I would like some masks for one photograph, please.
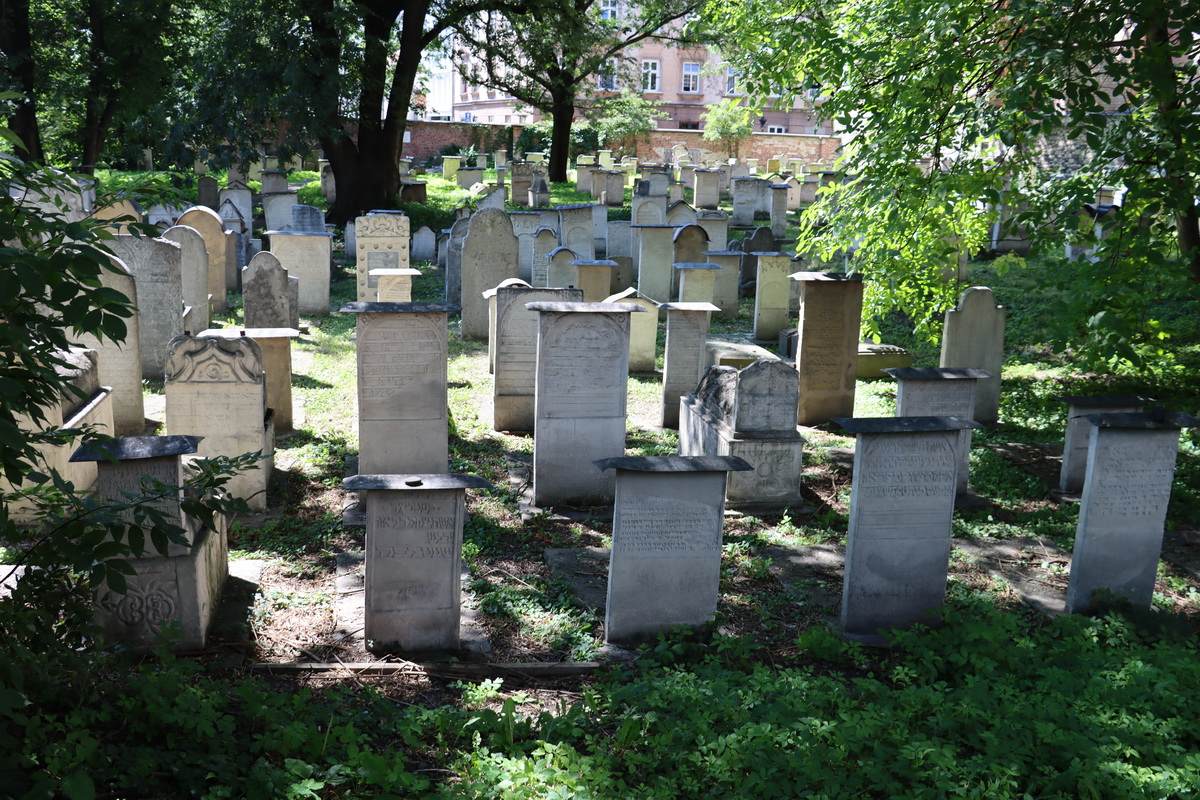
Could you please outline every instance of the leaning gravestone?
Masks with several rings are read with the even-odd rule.
[[[857,374],[857,359],[863,288],[860,276],[848,276],[836,273],[820,273],[798,272],[789,277],[800,284],[800,308],[796,362],[800,380],[797,422],[802,425],[815,425],[853,413]]]
[[[612,543],[605,620],[605,642],[628,646],[649,642],[679,626],[700,630],[712,625],[715,618],[719,586],[726,476],[729,471],[748,470],[750,466],[737,457],[687,457],[683,456],[621,457],[597,460],[594,466],[603,472],[616,472]]]
[[[1081,501],[1066,600],[1066,613],[1083,613],[1096,610],[1098,590],[1126,600],[1135,608],[1148,609],[1151,605],[1177,457],[1180,428],[1200,426],[1200,421],[1188,414],[1163,412],[1152,414],[1128,413],[1088,415],[1092,428],[1084,486]]]
[[[322,233],[326,232],[324,212],[313,206],[302,204],[294,204],[292,208],[292,230],[304,232],[318,232]]]
[[[274,447],[273,419],[266,404],[266,387],[261,351],[257,343],[248,338],[231,339],[180,335],[171,339],[165,379],[166,425],[169,434],[197,436],[202,438],[197,453],[197,457],[236,456],[248,453],[262,453],[257,468],[235,475],[226,486],[230,495],[246,500],[253,510],[266,510],[266,489],[271,472]]]
[[[99,384],[112,388],[112,410],[115,435],[140,435],[145,429],[145,416],[140,345],[139,314],[134,314],[125,320],[126,334],[124,341],[117,342],[107,338],[102,339],[90,333],[78,334],[81,346],[98,352],[97,376]],[[132,302],[134,306],[138,306],[138,297],[134,277],[122,261],[115,257],[109,257],[114,271],[102,270],[98,276],[104,287],[118,291]]]
[[[951,544],[951,528],[957,484],[957,431],[981,426],[971,421],[950,417],[843,418],[832,420],[856,436],[840,627],[845,638],[876,644],[886,644],[885,630],[939,622],[935,611],[944,601]]]
[[[519,245],[507,214],[498,209],[487,209],[472,216],[462,248],[461,286],[462,308],[461,336],[465,339],[486,340],[488,332],[487,304],[482,294],[506,279],[519,277]]]
[[[354,224],[357,285],[357,298],[359,302],[371,302],[375,300],[376,281],[371,280],[369,271],[379,269],[399,269],[410,268],[410,222],[407,215],[372,213],[357,218]]]
[[[160,381],[163,377],[168,343],[174,336],[183,333],[183,304],[180,268],[181,249],[178,244],[159,238],[152,239],[125,234],[117,234],[109,244],[110,249],[129,269],[135,280],[138,305],[138,328],[142,378]]]
[[[957,306],[946,312],[939,367],[979,368],[990,372],[994,377],[980,383],[977,390],[975,420],[985,423],[995,423],[998,417],[1004,342],[1005,308],[995,304],[992,291],[986,287],[970,287],[963,293]]]
[[[461,558],[466,489],[491,489],[490,483],[474,475],[406,474],[361,474],[347,479],[342,486],[348,491],[368,492],[365,570],[365,637],[378,650],[398,649],[410,653],[457,650],[460,646]]]
[[[281,328],[292,327],[289,297],[289,276],[275,255],[269,252],[259,252],[251,259],[249,265],[243,269],[243,301],[245,326],[251,328]]]
[[[445,297],[447,302],[459,308],[462,296],[462,259],[463,245],[470,227],[470,218],[457,220],[450,229],[449,236],[446,247],[445,284]]]
[[[1093,426],[1087,419],[1088,415],[1103,413],[1141,413],[1145,405],[1155,402],[1153,398],[1138,396],[1090,396],[1086,397],[1060,397],[1055,399],[1068,404],[1068,410],[1059,488],[1063,493],[1076,493],[1081,491],[1084,483],[1091,433]]]
[[[660,308],[667,313],[666,333],[660,416],[660,428],[679,428],[680,398],[695,390],[705,366],[705,341],[708,330],[710,313],[719,309],[714,304],[703,302],[664,303]]]

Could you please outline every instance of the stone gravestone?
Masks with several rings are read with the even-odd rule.
[[[718,308],[712,304],[705,302],[664,303],[660,308],[666,312],[667,316],[660,422],[661,428],[679,428],[680,398],[695,390],[705,367],[706,350],[705,342],[708,331],[710,313]]]
[[[1100,589],[1128,601],[1135,608],[1150,609],[1175,468],[1181,427],[1200,427],[1200,420],[1183,413],[1162,413],[1158,414],[1127,413],[1087,415],[1092,430],[1066,599],[1066,613],[1083,613],[1096,610],[1098,598],[1093,594]]]
[[[666,215],[666,222],[673,225],[680,226],[696,224],[697,220],[697,211],[691,206],[683,201],[679,201],[672,204],[668,209]]]
[[[208,293],[211,297],[212,309],[217,312],[227,311],[226,291],[230,289],[236,289],[238,275],[232,274],[236,268],[234,254],[227,253],[228,243],[221,218],[213,211],[205,207],[191,207],[178,217],[176,225],[190,227],[198,231],[204,239],[208,256]]]
[[[466,490],[492,488],[488,482],[474,475],[410,474],[361,474],[345,480],[343,489],[370,493],[366,513],[364,637],[378,650],[398,649],[407,653],[457,650],[460,645],[461,584],[461,556]]]
[[[985,370],[940,368],[886,368],[881,371],[898,380],[896,416],[929,416],[971,418],[974,412],[974,404],[977,382],[992,377]],[[969,474],[969,455],[972,435],[970,428],[959,431],[957,447],[958,459],[958,493],[967,490]]]
[[[511,176],[512,186],[512,202],[517,205],[529,206],[529,194],[534,172],[533,164],[528,162],[513,162]]]
[[[199,205],[209,208],[215,211],[219,210],[219,190],[218,183],[215,178],[206,175],[198,178],[197,183]]]
[[[511,278],[503,281],[495,287],[485,291],[483,295],[488,305],[488,316],[489,320],[488,335],[488,370],[490,374],[495,374],[495,362],[497,346],[497,295],[500,289],[509,287],[532,288],[528,283],[517,278]],[[533,340],[536,344],[536,334]]]
[[[299,278],[299,313],[326,317],[330,311],[330,291],[332,247],[330,234],[292,231],[267,231],[270,238],[270,252],[275,255],[291,277]]]
[[[1004,346],[1005,308],[995,304],[992,292],[988,287],[970,287],[963,294],[955,308],[946,312],[945,322],[939,367],[954,367],[977,368],[991,372],[995,377],[981,382],[977,388],[975,420],[984,423],[995,423],[998,419],[999,402]]]
[[[693,223],[680,226],[675,231],[673,237],[673,248],[672,263],[692,263],[704,261],[703,252],[710,249],[708,235],[701,226]],[[673,288],[677,294],[678,286],[676,274],[673,278]]]
[[[252,328],[282,328],[291,327],[291,314],[288,290],[290,277],[275,255],[269,252],[260,252],[251,259],[249,265],[243,269],[243,300],[245,326]]]
[[[574,251],[579,259],[592,260],[596,259],[593,219],[593,203],[557,206],[560,218],[559,227],[562,245]]]
[[[391,302],[406,303],[412,301],[412,278],[422,275],[419,270],[410,268],[404,269],[385,269],[371,270],[370,274],[377,282],[377,302]]]
[[[220,210],[219,214],[224,224],[227,219],[237,219],[240,224],[239,233],[251,233],[253,217],[253,192],[243,183],[236,183],[231,181],[226,189],[220,191]],[[232,228],[232,224],[226,226]]]
[[[604,299],[604,303],[631,303],[640,306],[646,313],[632,314],[630,321],[629,371],[632,374],[653,374],[656,370],[659,311],[660,303],[638,296],[636,289],[631,287]]]
[[[546,227],[539,227],[533,239],[532,252],[532,279],[530,283],[536,287],[550,287],[550,255],[560,246],[557,233],[553,229]]]
[[[694,206],[698,209],[717,209],[719,201],[720,181],[721,171],[716,169],[695,169],[693,173],[694,179]]]
[[[181,248],[178,244],[159,238],[153,239],[118,233],[109,244],[110,249],[129,269],[135,280],[138,305],[138,328],[142,378],[159,380],[163,379],[168,341],[183,331],[183,304],[180,268]]]
[[[1060,477],[1059,490],[1065,493],[1077,493],[1081,491],[1084,483],[1090,439],[1093,426],[1087,419],[1088,415],[1102,413],[1141,413],[1146,405],[1155,402],[1153,398],[1138,396],[1068,396],[1055,398],[1068,404],[1067,420]]]
[[[661,302],[670,301],[674,256],[674,248],[673,239],[675,228],[669,225],[640,225],[636,224],[631,226],[640,242],[640,252],[636,261],[637,275],[637,287],[640,295]]]
[[[436,254],[436,237],[433,231],[427,226],[422,226],[413,234],[411,242],[411,260],[433,261]]]
[[[127,592],[112,597],[112,607],[102,607],[96,618],[110,636],[139,649],[148,649],[158,644],[168,625],[176,624],[181,637],[171,648],[183,652],[203,650],[228,572],[226,537],[223,530],[211,530],[182,512],[178,494],[151,503],[172,522],[182,528],[188,545],[171,543],[166,553],[147,552],[126,561],[135,572],[126,578]],[[97,472],[95,495],[97,502],[128,503],[128,494],[143,495],[143,487],[155,492],[155,482],[177,487],[183,482],[182,457],[196,453],[199,438],[191,436],[137,436],[85,444],[74,453],[71,462],[94,462]],[[126,513],[127,522],[134,523],[132,512]]]
[[[787,192],[789,187],[785,184],[774,184],[769,187],[769,205],[770,229],[774,237],[778,240],[782,239],[786,236],[788,224]]]
[[[536,302],[527,304],[528,309],[539,313],[535,414],[535,440],[533,478],[534,505],[546,507],[561,503],[597,505],[612,502],[613,479],[598,473],[591,461],[623,455],[625,438],[630,314],[642,312],[640,306],[621,303],[582,303]]]
[[[519,277],[519,244],[507,214],[497,209],[488,209],[477,213],[472,218],[463,244],[461,275],[462,338],[470,340],[486,340],[488,333],[487,304],[482,294],[506,279]]]
[[[291,340],[300,336],[299,329],[285,327],[273,328],[252,328],[246,327],[213,329],[202,331],[199,336],[232,339],[244,337],[252,339],[260,348],[265,379],[266,403],[271,412],[275,433],[290,432],[294,430],[292,377]]]
[[[232,339],[181,335],[171,339],[165,379],[166,425],[169,434],[203,437],[196,454],[200,457],[235,456],[247,453],[262,453],[257,467],[234,476],[226,486],[230,495],[246,500],[252,509],[261,511],[267,508],[266,491],[273,463],[274,437],[273,418],[266,404],[266,390],[261,351],[257,343],[246,337]]]
[[[182,300],[184,307],[191,309],[184,322],[185,328],[194,332],[208,328],[211,323],[210,305],[208,287],[208,257],[205,241],[201,234],[194,229],[186,226],[174,226],[163,232],[162,238],[180,245],[180,273]]]
[[[853,413],[857,374],[857,363],[863,287],[860,277],[831,273],[799,272],[789,276],[800,284],[801,303],[797,332],[796,366],[799,372],[800,403],[796,421],[801,425],[814,425]]]
[[[944,602],[951,542],[951,526],[956,495],[958,431],[981,425],[953,417],[897,417],[885,418],[834,419],[856,438],[841,612],[841,632],[848,639],[883,645],[887,639],[880,631],[940,622],[934,611]]]
[[[731,507],[770,510],[788,507],[795,509],[806,505],[801,489],[804,439],[798,433],[792,411],[798,401],[798,375],[791,365],[781,360],[761,359],[741,369],[723,365],[708,367],[695,392],[681,399],[679,454],[691,456],[710,455],[741,457],[753,470],[730,475],[726,501]]]
[[[778,339],[779,332],[788,327],[790,290],[791,285],[788,277],[794,265],[792,254],[783,252],[754,252],[753,256],[757,259],[757,267],[753,337],[757,341],[773,341]]]
[[[462,254],[463,246],[470,224],[470,219],[458,219],[450,229],[450,234],[446,249],[445,282],[445,295],[447,302],[458,307],[462,296]]]
[[[576,254],[568,248],[559,246],[547,253],[546,259],[548,263],[547,274],[547,286],[555,288],[579,288],[579,278],[576,263],[578,259]]]
[[[739,283],[742,252],[733,250],[706,250],[702,255],[711,263],[719,268],[714,277],[712,302],[720,308],[719,316],[731,319],[739,315]]]
[[[618,265],[615,261],[604,259],[579,259],[572,262],[577,278],[576,286],[582,290],[584,295],[583,302],[602,302],[610,293],[612,282],[612,276]]]
[[[447,315],[458,309],[452,306],[430,303],[349,303],[340,311],[357,315],[358,413],[359,424],[359,474],[445,473],[448,466],[447,341]]]
[[[582,302],[584,293],[579,289],[567,289],[512,286],[497,287],[495,298],[495,359],[493,389],[493,429],[500,431],[533,432],[535,420],[535,386],[538,332],[538,313],[525,307],[529,302]]]
[[[534,245],[535,237],[541,226],[541,215],[536,212],[510,212],[509,217],[512,224],[513,232],[518,238],[519,270],[521,279],[532,284],[534,277]]]
[[[651,642],[679,625],[699,630],[710,627],[715,619],[720,577],[726,473],[751,467],[736,457],[659,456],[655,457],[611,457],[594,462],[601,472],[616,472],[611,559],[609,569],[605,624],[605,642],[627,646]]]
[[[678,262],[673,265],[677,278],[678,289],[677,295],[680,302],[695,302],[712,303],[715,292],[715,279],[720,269],[719,265],[706,261],[698,262]],[[713,311],[720,311],[719,307],[714,305]]]
[[[376,269],[401,269],[410,268],[410,222],[407,216],[399,214],[373,214],[357,217],[354,224],[357,285],[357,298],[359,302],[373,302],[376,298],[377,282],[371,280],[370,271]]]
[[[742,240],[742,250],[745,255],[742,262],[741,283],[745,284],[757,280],[757,263],[756,252],[779,252],[774,237],[771,233],[769,228],[760,226],[753,229],[746,238]],[[743,292],[747,297],[750,292]]]
[[[294,204],[291,209],[292,219],[291,229],[296,231],[324,233],[326,230],[324,212],[313,206],[302,204]]]
[[[137,435],[143,433],[145,426],[144,399],[142,385],[142,365],[140,349],[139,314],[134,314],[125,320],[126,334],[124,341],[116,342],[107,338],[102,339],[90,333],[78,334],[78,340],[82,347],[93,350],[98,354],[97,377],[99,385],[110,387],[113,422],[113,432],[117,435]],[[103,287],[118,291],[137,306],[138,302],[135,278],[119,258],[109,257],[112,271],[102,270],[98,276]]]
[[[696,224],[703,228],[709,239],[709,248],[716,251],[724,251],[728,246],[728,222],[726,212],[713,210],[705,210],[697,212]]]

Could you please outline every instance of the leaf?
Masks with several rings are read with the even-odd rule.
[[[96,793],[93,781],[87,773],[79,771],[63,779],[60,787],[63,794],[70,800],[94,800]]]

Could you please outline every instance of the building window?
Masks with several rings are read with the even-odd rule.
[[[700,64],[693,62],[684,62],[682,65],[682,92],[687,93],[695,93],[700,91]]]
[[[598,80],[597,85],[599,90],[606,91],[616,91],[616,65],[614,60],[607,60],[601,67],[597,76]]]
[[[680,121],[678,124],[678,128],[684,130],[700,130],[699,122],[695,121]]]
[[[740,94],[737,84],[737,80],[740,75],[740,71],[735,69],[731,66],[727,67],[726,86],[725,94],[729,95]]]
[[[786,126],[779,126],[771,125],[767,127],[767,133],[775,133],[784,134],[788,132]]]
[[[660,61],[656,60],[642,60],[642,92],[661,92],[660,83]]]
[[[619,13],[618,0],[600,0],[600,14],[602,19],[609,20],[614,20],[619,18]]]

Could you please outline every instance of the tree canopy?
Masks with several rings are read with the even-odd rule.
[[[971,0],[928,4],[906,0],[774,0],[751,4],[714,0],[706,19],[728,46],[728,54],[760,97],[778,91],[786,99],[804,91],[820,97],[817,110],[847,133],[839,165],[846,178],[823,192],[818,205],[804,216],[799,251],[824,255],[854,249],[853,267],[872,277],[867,298],[872,311],[896,305],[910,310],[919,325],[929,325],[960,289],[941,278],[962,247],[974,252],[990,245],[991,225],[999,216],[1007,234],[1028,238],[1046,280],[1061,284],[1060,337],[1108,359],[1136,365],[1152,354],[1162,332],[1154,319],[1155,300],[1165,292],[1192,291],[1200,276],[1200,233],[1195,196],[1200,167],[1200,84],[1197,65],[1200,20],[1184,6],[1162,2],[1068,3],[1051,0],[1023,3]],[[1078,214],[1106,186],[1125,191],[1122,204],[1095,222]],[[1060,255],[1065,244],[1095,248],[1092,256],[1069,264]]]

